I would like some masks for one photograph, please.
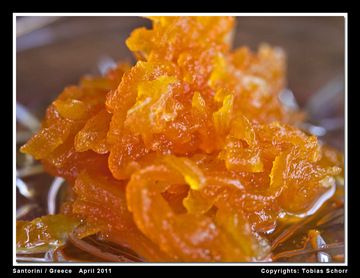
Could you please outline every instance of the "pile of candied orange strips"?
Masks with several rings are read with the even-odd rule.
[[[138,59],[134,66],[120,64],[102,77],[84,77],[78,86],[68,86],[48,108],[41,129],[21,150],[41,161],[49,173],[65,178],[71,186],[69,201],[64,204],[62,214],[81,219],[83,236],[93,233],[101,234],[108,240],[131,249],[146,261],[215,261],[232,262],[268,260],[271,249],[266,234],[274,230],[283,215],[306,216],[330,190],[334,190],[336,178],[342,174],[342,159],[340,154],[319,142],[317,138],[297,128],[303,117],[301,113],[286,108],[278,99],[285,86],[285,57],[282,50],[263,44],[255,54],[244,46],[232,51],[230,46],[235,20],[231,17],[151,17],[153,29],[140,28],[133,31],[125,43]]]

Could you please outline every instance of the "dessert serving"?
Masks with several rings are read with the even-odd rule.
[[[287,261],[292,255],[307,252],[319,257],[321,249],[342,248],[342,243],[335,240],[327,245],[319,245],[323,224],[343,207],[343,157],[340,152],[327,145],[302,127],[306,117],[305,113],[287,106],[278,98],[286,88],[286,57],[282,49],[264,44],[255,52],[244,46],[233,49],[232,42],[235,21],[233,17],[178,16],[174,17],[150,17],[153,25],[151,29],[137,28],[125,42],[137,59],[135,64],[120,63],[103,76],[82,78],[77,86],[68,86],[48,107],[40,129],[20,150],[40,161],[48,173],[65,179],[68,185],[66,197],[58,214],[41,216],[30,221],[16,221],[16,244],[18,255],[50,254],[54,261],[74,260],[67,250],[70,244],[91,254],[91,258],[83,256],[81,261],[150,262],[260,262]],[[296,230],[306,231],[306,239],[297,240],[297,246],[290,242]],[[340,261],[344,258],[337,255],[331,259]]]

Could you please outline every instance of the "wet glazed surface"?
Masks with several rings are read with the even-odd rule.
[[[22,150],[42,160],[44,165],[52,174],[64,177],[73,185],[74,196],[64,209],[65,213],[84,219],[113,241],[129,247],[146,260],[155,261],[249,261],[266,259],[270,252],[269,244],[263,234],[275,229],[279,218],[282,214],[304,215],[316,207],[318,201],[330,197],[335,187],[335,177],[341,174],[342,157],[334,151],[321,145],[314,136],[307,135],[294,126],[301,121],[301,114],[287,110],[278,99],[285,82],[285,63],[283,51],[263,45],[256,54],[246,48],[230,51],[229,38],[233,19],[156,19],[154,31],[137,30],[126,43],[136,54],[140,61],[129,70],[122,65],[103,78],[84,79],[78,87],[67,88],[49,108],[42,129]]]

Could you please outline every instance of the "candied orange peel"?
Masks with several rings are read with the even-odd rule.
[[[138,59],[134,66],[120,64],[102,77],[83,78],[78,86],[68,86],[48,108],[40,131],[22,147],[21,151],[40,159],[50,174],[66,178],[74,193],[63,212],[95,226],[110,240],[130,248],[146,261],[235,262],[268,260],[271,249],[266,234],[276,228],[280,215],[305,215],[335,186],[335,178],[342,175],[342,156],[336,151],[320,143],[317,138],[297,128],[302,116],[299,112],[290,110],[279,101],[279,96],[285,85],[285,54],[281,49],[263,45],[255,53],[245,46],[232,51],[231,42],[235,22],[233,17],[151,17],[153,29],[138,28],[132,33],[125,43]]]

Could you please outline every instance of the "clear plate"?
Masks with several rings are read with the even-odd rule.
[[[37,129],[47,107],[66,85],[75,84],[85,74],[101,74],[118,60],[134,61],[124,42],[132,30],[139,26],[150,26],[150,21],[137,17],[24,17],[17,19],[16,68],[17,90],[16,94],[17,108],[16,144],[17,150],[17,180],[16,211],[17,219],[29,220],[39,216],[57,212],[60,204],[66,195],[66,184],[62,179],[52,177],[43,172],[41,165],[28,156],[19,153],[18,149]],[[243,17],[237,19],[237,29],[234,39],[235,46],[248,45],[255,49],[260,43],[265,42],[284,48],[288,56],[288,89],[282,95],[284,103],[294,107],[299,106],[307,111],[309,119],[304,128],[319,136],[321,140],[343,151],[344,145],[344,19],[340,17]],[[282,227],[272,234],[274,259],[280,262],[336,262],[344,260],[344,208],[328,202],[318,213],[295,225]],[[142,260],[130,251],[97,238],[92,237],[81,242],[73,241],[59,254],[43,254],[38,257],[17,256],[19,261],[135,261]],[[308,238],[308,231],[315,228],[321,230],[321,237],[317,239],[318,249],[303,238]],[[338,198],[343,199],[343,193]]]

